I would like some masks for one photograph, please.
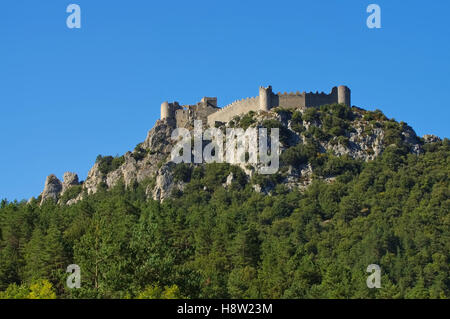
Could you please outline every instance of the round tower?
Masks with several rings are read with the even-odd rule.
[[[166,101],[161,104],[161,120],[167,119],[171,116],[170,111],[170,107],[168,102]]]
[[[272,87],[270,86],[266,87],[268,88],[262,87],[260,87],[259,90],[259,109],[262,111],[269,111],[269,110],[271,107],[271,103]]]
[[[351,93],[349,88],[346,86],[339,86],[338,89],[338,103],[340,104],[344,104],[348,106],[351,106],[351,101],[350,97]]]

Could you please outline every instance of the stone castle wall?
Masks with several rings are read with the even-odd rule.
[[[215,108],[200,103],[194,106],[185,106],[175,111],[175,119],[178,127],[185,127],[189,125],[193,125],[193,119],[200,120],[204,123],[206,123],[209,115],[214,114],[222,109]]]
[[[304,108],[306,104],[305,103],[305,95],[304,93],[300,93],[296,92],[298,93],[285,93],[283,94],[279,93],[274,95],[272,99],[272,107],[281,107],[285,108],[292,109]]]
[[[167,120],[178,127],[185,127],[189,125],[193,125],[194,119],[201,120],[206,123],[208,116],[220,110],[217,106],[217,98],[204,97],[200,102],[195,105],[185,105],[181,106],[176,102],[172,103],[164,102],[161,104],[161,119]]]
[[[338,103],[338,100],[337,87],[333,88],[330,94],[322,93],[324,92],[318,93],[319,92],[313,93],[307,93],[305,96],[305,105],[309,107],[316,107],[327,104],[331,104]]]
[[[166,119],[169,121],[175,121],[177,127],[184,127],[193,123],[194,119],[202,120],[202,121],[213,127],[216,122],[228,122],[238,115],[244,114],[250,111],[266,111],[276,107],[281,107],[291,109],[299,109],[307,107],[316,107],[327,104],[341,103],[350,106],[351,100],[350,98],[351,92],[349,88],[345,86],[333,87],[332,91],[328,94],[321,92],[311,93],[281,93],[273,94],[271,85],[268,88],[260,87],[259,92],[259,96],[244,99],[236,101],[222,108],[217,108],[217,98],[203,98],[200,102],[195,105],[180,106],[177,102],[172,103],[164,102],[161,106],[161,119]]]
[[[224,107],[216,112],[209,115],[207,119],[207,125],[212,126],[217,122],[227,122],[231,120],[236,116],[251,111],[258,111],[260,104],[259,97],[251,97],[253,98],[248,98],[236,101]]]

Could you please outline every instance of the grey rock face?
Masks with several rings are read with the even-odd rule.
[[[109,188],[115,186],[119,180],[123,180],[126,186],[131,185],[134,181],[141,182],[146,179],[156,176],[158,171],[158,164],[164,161],[168,156],[172,148],[171,139],[171,135],[174,128],[171,124],[164,120],[158,120],[153,128],[149,131],[145,141],[141,144],[141,148],[147,153],[142,159],[142,155],[138,156],[135,152],[127,152],[124,156],[124,163],[117,169],[105,175],[100,172],[98,163],[95,164],[89,172],[83,186],[88,192],[88,194],[96,193],[100,183],[105,183]]]
[[[99,168],[99,164],[96,162],[89,172],[83,187],[89,195],[97,192],[100,184],[103,183],[109,188],[114,187],[121,179],[127,187],[136,181],[141,182],[149,178],[157,178],[157,184],[154,189],[147,191],[153,197],[162,200],[170,195],[174,184],[169,174],[169,169],[161,167],[161,163],[166,162],[172,148],[171,134],[175,127],[170,123],[165,120],[158,120],[153,128],[149,131],[145,140],[140,146],[141,151],[127,152],[124,156],[124,163],[117,169],[106,174],[102,173]],[[80,197],[70,201],[70,205],[82,198]],[[159,166],[162,169],[158,170]]]
[[[88,194],[92,194],[97,192],[98,188],[98,187],[103,181],[104,177],[102,173],[100,172],[98,163],[95,163],[88,173],[88,175],[85,182],[83,186],[87,191]]]
[[[69,188],[72,186],[79,185],[79,182],[78,175],[74,173],[70,172],[66,172],[65,174],[64,172],[62,187],[62,193],[63,193]]]
[[[159,201],[165,201],[176,189],[183,190],[185,184],[174,179],[173,175],[174,163],[170,162],[170,153],[175,142],[171,140],[171,134],[175,128],[174,123],[166,120],[158,120],[153,128],[149,131],[145,140],[132,152],[127,152],[123,157],[123,164],[116,169],[107,173],[102,173],[99,168],[99,164],[95,163],[89,172],[82,188],[89,194],[96,193],[102,183],[109,188],[114,187],[121,179],[127,188],[135,182],[140,182],[150,179],[152,180],[146,190],[147,197]],[[318,140],[320,152],[331,152],[338,156],[347,155],[355,159],[360,159],[366,161],[372,160],[383,153],[385,146],[385,132],[382,125],[373,125],[364,119],[362,115],[356,112],[351,124],[352,128],[345,136],[337,137],[331,140]],[[291,130],[289,141],[280,146],[280,153],[287,148],[298,143],[307,143],[306,134],[292,131],[289,114],[285,112],[278,113],[270,111],[268,112],[258,112],[254,114],[252,127],[262,127],[262,123],[266,120],[274,119],[280,121],[286,128]],[[48,176],[42,196],[42,201],[49,198],[56,200],[68,189],[72,186],[79,185],[78,176],[73,173],[65,173],[63,184],[53,175]],[[283,184],[290,189],[298,188],[302,190],[307,188],[311,184],[313,173],[311,165],[307,164],[300,167],[290,167],[283,177]],[[418,154],[422,151],[422,144],[411,127],[404,127],[402,133],[404,142],[409,144],[411,151]],[[232,164],[240,166],[250,180],[255,173],[260,171],[261,163],[255,164],[241,163],[237,160]],[[258,185],[252,185],[255,191],[267,194],[271,193],[271,188]],[[317,120],[310,122],[303,121],[303,126],[307,129],[312,126],[322,127],[322,123]],[[441,140],[433,135],[424,135],[425,143],[431,143]],[[226,188],[232,184],[236,177],[230,174],[222,186]],[[82,199],[82,193],[78,197],[67,202],[70,205]],[[233,125],[229,122],[224,124],[223,129],[229,128]],[[226,144],[224,150],[229,152],[230,145]],[[330,176],[325,181],[332,182],[334,177]]]
[[[168,198],[172,192],[175,186],[174,180],[173,176],[171,172],[171,168],[176,164],[172,163],[168,163],[160,168],[157,175],[156,180],[156,185],[153,190],[152,195],[152,199],[159,201],[164,201],[164,199]]]
[[[441,139],[440,138],[436,136],[431,134],[426,134],[428,135],[424,135],[423,138],[425,141],[425,143],[433,143],[441,141]]]
[[[406,126],[406,127],[402,133],[403,137],[405,142],[412,145],[416,145],[420,143],[420,141],[413,129],[409,126]]]
[[[226,186],[230,186],[234,180],[234,176],[233,173],[230,173],[227,178],[225,185]]]
[[[372,160],[378,156],[383,152],[384,148],[383,142],[384,136],[384,131],[380,128],[374,128],[371,134],[364,135],[364,129],[363,125],[359,124],[356,128],[356,132],[350,133],[349,144],[347,147],[343,147],[340,152],[336,152],[336,155],[342,155],[347,154],[356,159],[361,159],[365,161]]]
[[[255,185],[252,185],[252,189],[253,188],[255,192],[261,193],[262,192],[262,188],[261,185],[257,184],[253,184]]]
[[[144,149],[150,150],[150,153],[160,153],[165,154],[170,153],[171,148],[171,136],[172,132],[175,127],[168,122],[159,120],[154,127],[149,131],[147,136],[143,144]]]
[[[69,206],[73,205],[74,204],[83,199],[82,194],[81,194],[76,198],[72,199],[66,202],[66,205]]]
[[[46,179],[44,189],[41,195],[42,196],[41,203],[41,204],[47,200],[50,199],[57,201],[62,191],[63,187],[62,183],[61,182],[55,175],[51,174]]]

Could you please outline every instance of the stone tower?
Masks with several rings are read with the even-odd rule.
[[[168,102],[166,101],[161,104],[161,120],[167,119],[172,117],[173,116],[170,111],[170,107]]]
[[[262,87],[260,87],[259,90],[259,109],[262,111],[269,111],[271,107],[272,87],[270,86],[266,87],[268,88]]]
[[[351,98],[350,100],[351,93],[350,89],[346,86],[339,86],[338,89],[338,103],[340,104],[344,104],[348,106],[351,106]]]

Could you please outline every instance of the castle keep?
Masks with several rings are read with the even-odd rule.
[[[259,88],[259,95],[256,97],[252,97],[236,101],[222,108],[217,107],[217,98],[205,97],[195,105],[185,105],[181,106],[176,102],[171,103],[163,102],[161,106],[161,118],[176,124],[177,127],[183,127],[189,123],[193,123],[193,119],[205,121],[210,126],[214,126],[215,122],[227,122],[233,119],[236,115],[240,115],[252,111],[269,111],[271,108],[280,107],[291,109],[297,109],[309,107],[316,107],[327,104],[332,104],[337,103],[351,106],[351,92],[349,88],[345,86],[333,87],[330,94],[323,93],[308,93],[304,92],[288,93],[281,93],[273,94],[271,86]]]

